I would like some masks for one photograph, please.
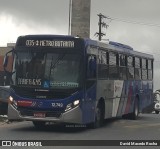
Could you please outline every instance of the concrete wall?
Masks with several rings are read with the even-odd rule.
[[[76,36],[78,35],[79,37],[88,38],[90,37],[90,14],[91,4],[91,0],[72,0],[72,9],[71,26],[71,35]]]

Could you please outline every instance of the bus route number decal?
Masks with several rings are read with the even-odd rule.
[[[52,107],[56,108],[59,107],[63,107],[63,103],[52,103]]]
[[[67,41],[53,40],[26,40],[26,43],[25,43],[27,47],[34,47],[32,46],[39,47],[37,46],[42,47],[52,47],[67,48],[74,48],[74,41]]]

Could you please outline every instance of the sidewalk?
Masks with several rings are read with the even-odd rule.
[[[8,124],[8,122],[7,115],[0,115],[0,125]]]

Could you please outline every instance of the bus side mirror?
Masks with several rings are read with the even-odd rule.
[[[3,67],[5,67],[6,68],[8,64],[8,59],[10,58],[6,55],[5,55],[3,63]]]
[[[12,51],[7,52],[4,58],[3,63],[3,67],[5,72],[10,72],[6,70],[8,69],[6,69],[8,65],[9,61],[9,56],[8,56],[11,52],[13,56],[13,53],[14,49],[10,50]]]

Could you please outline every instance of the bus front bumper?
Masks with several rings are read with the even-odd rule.
[[[19,111],[10,104],[8,104],[8,119],[11,121],[19,121],[23,120],[32,121],[44,121],[48,122],[61,123],[73,123],[82,124],[82,112],[79,106],[76,107],[66,112],[62,113],[60,117],[56,118],[58,117],[45,117],[43,118],[31,116],[22,116]]]

